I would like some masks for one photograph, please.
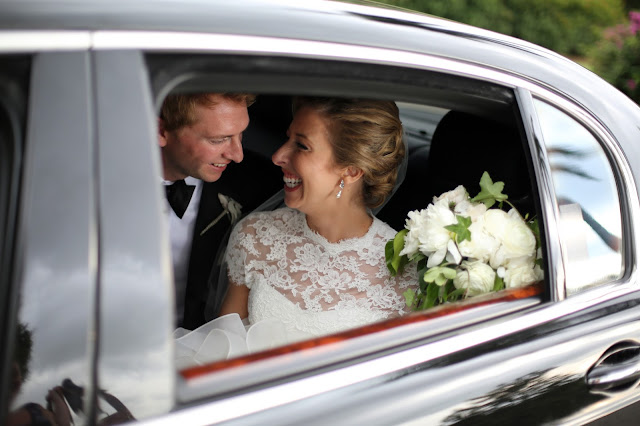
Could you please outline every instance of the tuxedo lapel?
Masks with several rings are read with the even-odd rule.
[[[230,225],[226,215],[215,225],[209,228],[206,232],[202,233],[204,229],[224,211],[217,195],[219,187],[216,183],[203,183],[203,187],[197,216],[193,232],[185,298],[185,305],[183,327],[192,329],[204,322],[204,311],[209,291],[209,279],[219,244]]]

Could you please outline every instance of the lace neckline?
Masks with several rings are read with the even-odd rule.
[[[300,224],[303,230],[304,236],[317,243],[333,251],[339,251],[350,250],[355,244],[368,246],[373,238],[377,230],[379,221],[376,217],[372,217],[372,222],[367,231],[363,236],[343,239],[336,242],[330,242],[323,236],[310,228],[305,214],[296,210]]]

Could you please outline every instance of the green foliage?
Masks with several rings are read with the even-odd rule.
[[[563,54],[574,55],[584,54],[590,45],[598,41],[602,30],[619,22],[624,18],[624,0],[548,0],[542,1],[520,0],[378,0],[382,2],[446,18],[520,38],[548,48]]]
[[[471,241],[471,234],[469,230],[469,226],[471,225],[472,221],[471,219],[463,216],[458,215],[456,216],[457,224],[445,226],[445,230],[446,229],[456,234],[456,242],[460,243],[465,240]]]
[[[606,30],[603,39],[590,51],[590,61],[594,71],[637,103],[640,103],[640,12],[631,12],[627,23],[621,24]]]
[[[409,230],[404,229],[397,233],[394,239],[387,242],[385,246],[385,254],[387,266],[392,276],[396,276],[399,272],[400,274],[408,261],[407,255],[399,256],[404,246],[404,239]]]
[[[471,201],[484,203],[487,208],[491,208],[495,202],[502,202],[508,200],[508,195],[501,193],[505,186],[504,182],[498,182],[494,183],[487,172],[485,171],[482,176],[480,182],[481,191],[476,196],[471,199]]]

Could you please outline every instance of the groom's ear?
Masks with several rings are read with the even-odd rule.
[[[352,184],[356,182],[361,179],[364,174],[364,172],[359,168],[352,166],[348,166],[343,173],[343,180],[344,178],[346,184]]]
[[[164,125],[164,121],[162,118],[158,118],[158,143],[160,147],[165,147],[167,144],[167,132]]]

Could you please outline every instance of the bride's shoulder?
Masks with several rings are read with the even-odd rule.
[[[395,238],[397,231],[385,222],[375,217],[372,225],[376,231],[376,235],[386,240]]]
[[[285,207],[271,211],[267,211],[253,212],[248,215],[238,223],[238,228],[242,229],[253,228],[273,227],[285,229],[293,223],[299,221],[301,213],[299,211]]]

